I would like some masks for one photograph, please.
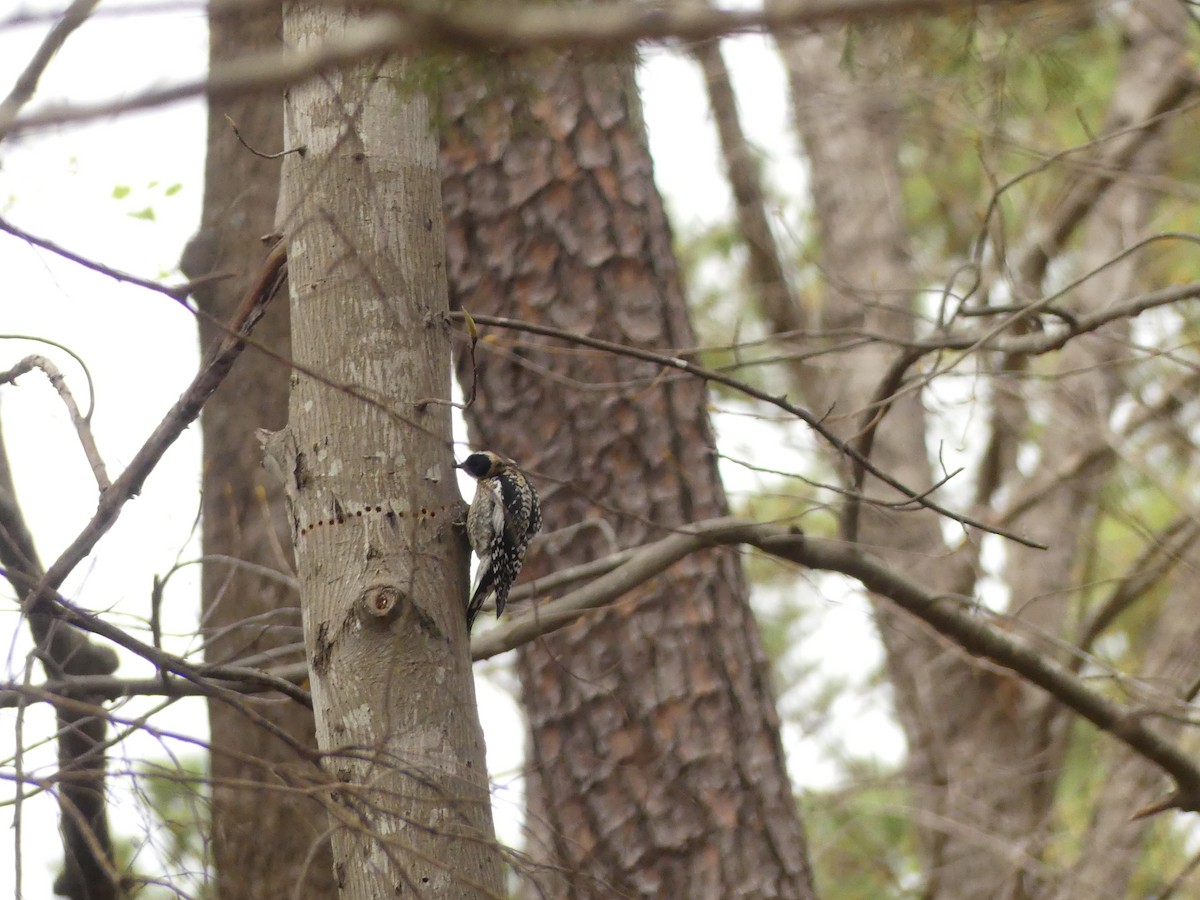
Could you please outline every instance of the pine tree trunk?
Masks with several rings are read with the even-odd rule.
[[[616,605],[520,651],[518,665],[530,724],[528,817],[535,859],[554,868],[532,874],[528,894],[561,897],[810,897],[812,893],[803,829],[784,764],[769,669],[747,598],[747,587],[736,552],[725,549],[694,555]],[[674,352],[695,346],[660,196],[655,189],[628,63],[559,59],[519,70],[508,93],[488,87],[506,82],[501,73],[462,88],[445,105],[442,160],[453,302],[471,312],[505,315],[634,346]],[[527,560],[527,577],[597,557],[662,536],[678,525],[727,512],[717,469],[704,385],[643,364],[516,332],[492,331],[479,346],[477,401],[467,413],[473,443],[513,457],[531,472],[542,495],[544,533]],[[459,380],[470,384],[469,361],[459,355]]]
[[[289,155],[284,167],[280,225],[288,236],[295,376],[287,429],[273,440],[273,454],[287,473],[318,741],[335,788],[329,796],[336,878],[343,898],[423,897],[439,899],[502,895],[501,863],[493,837],[482,733],[477,719],[463,608],[467,575],[465,539],[454,522],[462,511],[452,465],[449,406],[450,346],[436,145],[428,103],[402,62],[392,59],[359,64],[291,89],[285,108],[286,143],[306,151]],[[359,23],[339,9],[300,4],[287,9],[284,39],[301,50],[318,42],[337,41]]]

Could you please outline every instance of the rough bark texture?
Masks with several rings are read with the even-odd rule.
[[[910,772],[927,854],[929,897],[1044,897],[1054,882],[1040,858],[1049,833],[1056,778],[1063,762],[1069,719],[1056,704],[1008,676],[972,662],[881,605],[878,619],[900,720],[908,736]],[[909,266],[899,164],[900,81],[885,30],[865,30],[855,35],[853,62],[847,60],[844,33],[831,31],[780,40],[790,77],[796,120],[809,159],[821,246],[821,272],[827,279],[821,325],[835,330],[858,329],[904,341],[913,336],[913,289],[920,281]],[[1128,355],[1118,327],[1070,344],[1055,365],[1064,376],[1037,397],[1049,407],[1036,481],[1056,481],[1018,520],[1018,531],[1051,544],[1048,552],[1009,547],[1012,612],[1046,635],[1062,633],[1080,560],[1081,541],[1112,457],[1100,454],[1095,463],[1054,479],[1082,452],[1104,442],[1121,384],[1112,363]],[[949,548],[930,514],[865,507],[857,537],[920,582],[948,592],[974,593],[977,549],[968,542]],[[1162,85],[1164,60],[1178,67],[1182,11],[1178,4],[1146,3],[1129,18],[1127,60],[1114,101],[1114,124],[1141,120],[1127,98],[1147,96],[1146,73]],[[850,413],[847,434],[870,402],[886,366],[898,351],[878,343],[799,373],[812,405]],[[917,393],[909,392],[892,408],[874,441],[874,459],[885,470],[918,489],[931,483],[924,411]],[[1072,262],[1083,272],[1116,254],[1148,221],[1144,193],[1124,185],[1074,219],[1090,223],[1083,255]],[[979,500],[991,503],[996,484],[1017,476],[1016,450],[1030,416],[1020,382],[1008,382],[1010,393],[996,399],[997,420],[1015,431],[995,435],[988,459],[1002,471],[993,472]],[[1132,290],[1132,266],[1127,262],[1080,297],[1084,308],[1093,309]],[[1035,250],[1053,259],[1072,229],[1065,229],[1053,248],[1042,242]],[[1034,282],[1023,285],[1033,298],[1042,293],[1043,259]],[[1103,843],[1084,848],[1083,856],[1098,860],[1108,852]],[[1107,876],[1091,873],[1080,883],[1093,885],[1117,872],[1110,862]],[[1008,360],[1005,370],[1020,371],[1020,361]]]
[[[280,427],[286,419],[289,367],[251,348],[242,356],[233,375],[206,404],[201,417],[203,444],[203,551],[208,558],[201,580],[206,661],[224,664],[298,640],[300,621],[298,595],[283,579],[266,576],[213,557],[242,561],[290,576],[292,563],[281,484],[264,471],[255,429]],[[290,745],[225,702],[210,701],[212,789],[212,839],[217,895],[224,900],[287,896],[301,882],[306,897],[330,897],[334,891],[325,812],[318,804],[272,789],[293,780],[294,771],[312,766]],[[261,238],[273,230],[281,163],[255,155],[239,142],[225,116],[235,122],[247,143],[263,153],[277,151],[282,145],[282,107],[277,97],[265,94],[210,104],[202,229],[186,250],[182,267],[191,278],[215,271],[233,275],[196,291],[199,307],[219,323],[229,320],[266,253]],[[215,11],[210,20],[210,57],[213,65],[279,45],[280,12],[266,8],[254,12]],[[247,699],[246,704],[302,747],[316,747],[311,712],[296,704]],[[285,359],[289,356],[287,304],[277,302],[255,332],[255,339]],[[201,338],[205,347],[220,334],[217,325],[201,319]]]
[[[455,523],[462,506],[454,477],[449,412],[450,344],[437,156],[429,105],[400,60],[355,65],[292,89],[285,107],[285,140],[306,153],[290,155],[284,168],[280,226],[288,234],[294,359],[300,370],[293,385],[288,428],[273,440],[273,455],[288,475],[318,742],[336,787],[330,802],[336,877],[343,898],[453,898],[502,896],[502,868],[493,837],[482,733],[477,716],[463,609],[467,572],[466,541]],[[302,51],[341,38],[358,23],[342,10],[296,4],[285,16],[285,39]]]
[[[809,897],[812,891],[801,822],[784,765],[769,675],[738,557],[726,549],[689,557],[621,603],[521,651],[518,664],[530,723],[528,817],[534,858],[555,868],[532,875],[530,892],[559,897]],[[463,87],[446,102],[442,159],[452,302],[470,311],[516,317],[626,344],[671,351],[694,346],[667,224],[653,178],[627,62],[557,59],[522,69],[508,94],[479,83]],[[539,485],[545,528],[526,565],[530,576],[662,536],[674,525],[725,513],[726,502],[716,469],[704,385],[635,363],[512,332],[493,332],[479,345],[478,399],[467,414],[473,443],[517,458]],[[459,356],[460,381],[471,381],[467,358]]]

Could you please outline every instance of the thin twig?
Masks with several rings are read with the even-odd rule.
[[[88,392],[88,398],[87,411],[83,416],[84,421],[90,422],[94,412],[96,398],[94,380],[90,369],[79,354],[66,345],[42,336],[25,334],[9,333],[0,334],[0,340],[14,340],[41,343],[54,348],[70,356],[78,365],[83,373],[87,384]]]
[[[291,153],[297,153],[303,156],[306,151],[306,147],[302,146],[283,150],[273,153],[267,153],[260,151],[248,143],[243,136],[235,121],[227,114],[223,116],[233,131],[235,136],[242,145],[254,155],[264,159],[272,160],[281,158]]]
[[[68,249],[48,239],[37,236],[14,225],[0,215],[0,230],[32,245],[41,248],[90,270],[122,282],[132,284],[165,295],[180,303],[199,286],[228,276],[217,273],[204,276],[177,286],[168,286],[156,281],[140,277],[89,258]]]
[[[823,422],[824,416],[818,417],[805,408],[789,402],[785,397],[773,396],[749,384],[680,358],[595,338],[544,325],[501,317],[480,315],[474,317],[477,323],[556,338],[571,344],[578,344],[611,353],[654,363],[668,369],[674,369],[704,380],[717,383],[788,412],[805,423],[839,452],[863,466],[864,470],[903,495],[925,507],[965,526],[979,529],[1036,549],[1046,549],[1045,545],[1005,529],[1001,529],[966,515],[954,512],[902,483],[880,469],[850,445],[836,436]],[[451,318],[461,318],[461,312],[451,312]]]

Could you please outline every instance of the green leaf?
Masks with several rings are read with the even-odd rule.
[[[131,188],[126,185],[118,185],[113,188],[112,195],[113,198],[118,200],[123,199],[131,193]]]
[[[166,188],[164,192],[164,195],[169,197],[174,195],[181,191],[183,187],[182,183],[175,183]]]
[[[147,221],[156,221],[156,216],[152,207],[148,206],[139,211],[133,212],[126,214],[130,217]]]

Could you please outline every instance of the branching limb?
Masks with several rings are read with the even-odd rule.
[[[979,617],[971,598],[933,593],[854,547],[841,541],[813,538],[787,527],[726,518],[697,523],[652,544],[620,553],[545,579],[530,587],[541,589],[602,571],[593,582],[518,616],[477,637],[472,644],[472,659],[485,660],[570,624],[587,611],[609,605],[691,553],[722,545],[744,544],[809,569],[841,573],[858,581],[865,589],[895,603],[971,654],[1013,671],[1159,767],[1174,780],[1177,788],[1164,808],[1200,812],[1200,767],[1191,757],[1148,725],[1148,710],[1117,703],[1090,687],[1068,667],[1056,662],[1039,649]],[[64,677],[41,686],[5,685],[0,689],[0,708],[33,701],[81,697],[119,697],[137,695],[183,696],[218,692],[249,693],[276,690],[294,697],[307,673],[307,664],[301,661],[265,671],[237,666],[191,668],[179,677],[125,680],[100,676]]]
[[[601,51],[675,40],[699,41],[737,33],[970,9],[1014,0],[784,0],[765,9],[716,9],[687,4],[655,5],[628,2],[581,6],[553,6],[508,2],[440,6],[385,0],[376,0],[362,5],[380,13],[362,20],[360,28],[347,30],[341,40],[302,50],[287,50],[253,55],[214,69],[204,78],[92,105],[51,109],[18,117],[0,116],[0,132],[16,133],[41,127],[89,120],[160,106],[204,94],[213,102],[261,91],[278,91],[327,71],[383,55],[436,51],[489,53],[558,48]],[[231,0],[211,7],[247,7],[247,0]]]
[[[63,401],[70,416],[101,493],[111,486],[105,465],[94,439],[89,421],[81,412],[68,386],[62,373],[52,361],[40,355],[31,355],[20,361],[17,365],[5,372],[0,372],[0,384],[15,383],[16,378],[35,369],[42,370]]]
[[[55,562],[24,600],[26,613],[46,603],[54,604],[57,589],[70,572],[83,560],[99,540],[113,525],[125,503],[140,492],[145,480],[169,447],[198,416],[204,403],[225,378],[244,345],[242,338],[250,332],[278,288],[286,263],[286,249],[282,241],[271,253],[230,324],[233,333],[225,336],[210,350],[198,374],[120,476],[102,496],[96,514],[80,534]]]
[[[865,589],[895,603],[974,656],[1010,669],[1156,765],[1174,779],[1177,788],[1166,807],[1200,812],[1200,767],[1192,757],[1147,725],[1145,711],[1121,705],[1088,686],[1081,678],[1020,638],[992,626],[975,613],[972,598],[935,594],[845,542],[811,538],[785,527],[728,519],[719,519],[693,524],[658,542],[639,549],[614,570],[566,596],[544,604],[474,639],[471,654],[477,660],[489,658],[572,622],[586,611],[607,605],[646,580],[660,574],[684,556],[712,546],[741,543],[808,568],[841,573],[860,582]]]
[[[81,897],[89,884],[93,886],[87,895],[101,900],[116,896],[116,883],[105,875],[113,869],[113,848],[109,835],[105,794],[106,771],[103,746],[107,727],[104,719],[78,713],[56,702],[59,771],[71,771],[75,777],[57,793],[61,816],[64,864],[59,880],[67,897]],[[116,654],[109,648],[92,644],[86,637],[45,612],[32,611],[28,619],[36,647],[35,654],[51,677],[106,676],[117,668]],[[12,475],[3,442],[0,438],[0,560],[4,574],[15,587],[39,580],[45,573],[29,529],[16,498]],[[20,776],[23,741],[23,714],[17,712],[16,769]],[[22,794],[18,791],[16,823],[18,845],[20,838],[20,805]],[[27,680],[34,660],[31,655],[25,668]]]

